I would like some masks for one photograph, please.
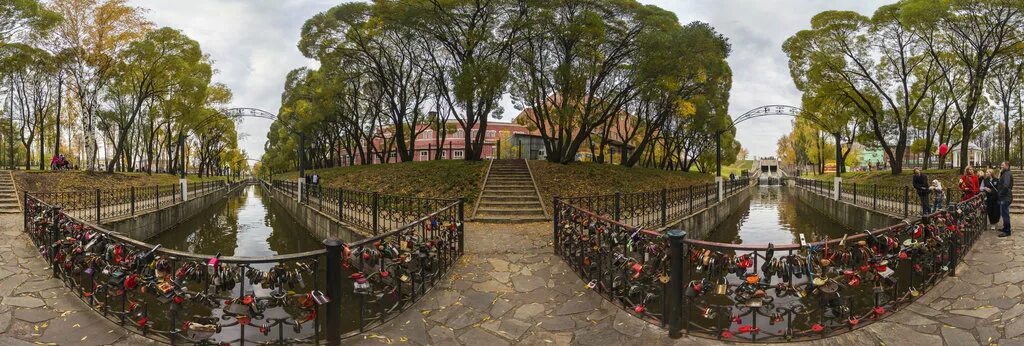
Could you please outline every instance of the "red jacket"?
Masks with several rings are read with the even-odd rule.
[[[964,175],[960,177],[960,188],[963,193],[962,201],[969,199],[973,197],[978,194],[980,189],[979,184],[978,176],[974,175]]]

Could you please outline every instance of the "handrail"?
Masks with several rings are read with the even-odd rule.
[[[651,323],[667,328],[671,337],[684,333],[714,339],[743,342],[773,342],[818,339],[857,329],[889,316],[931,289],[946,275],[952,275],[983,229],[979,195],[919,218],[907,219],[897,224],[836,238],[801,244],[728,244],[686,238],[685,231],[659,232],[615,220],[611,217],[555,198],[554,244],[556,253],[586,282],[588,287],[615,305]]]

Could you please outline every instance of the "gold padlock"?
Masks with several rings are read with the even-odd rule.
[[[715,294],[722,295],[726,295],[728,290],[728,286],[724,277],[721,281],[716,287],[715,290]]]

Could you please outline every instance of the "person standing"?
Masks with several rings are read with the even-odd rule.
[[[998,186],[998,190],[999,208],[1001,216],[1003,220],[1002,232],[998,237],[1008,237],[1011,233],[1011,229],[1009,208],[1012,201],[1013,178],[1008,161],[1003,161],[1001,165],[1001,171]]]
[[[921,172],[920,168],[915,168],[912,180],[913,187],[919,196],[922,215],[931,214],[929,197],[930,187],[928,181],[927,176]]]
[[[932,180],[930,188],[933,198],[932,197],[933,202],[932,209],[934,211],[938,211],[944,208],[944,203],[945,204],[943,188],[941,182],[937,179]]]
[[[980,189],[984,196],[987,216],[988,216],[989,229],[995,229],[1000,217],[998,190],[999,181],[994,170],[989,170],[982,173],[982,178],[980,183],[981,187]]]
[[[962,197],[961,201],[965,201],[976,196],[979,192],[980,186],[978,177],[971,166],[967,166],[964,174],[960,178],[959,187],[962,193]]]

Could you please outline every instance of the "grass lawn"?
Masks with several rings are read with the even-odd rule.
[[[487,165],[487,161],[440,160],[370,165],[363,165],[313,170],[308,170],[306,174],[318,173],[324,186],[385,193],[394,195],[442,198],[466,197],[466,214],[469,215],[479,194],[483,178]],[[274,176],[275,180],[285,179],[294,180],[298,177],[298,172],[291,172]]]
[[[71,191],[82,190],[127,188],[133,186],[139,187],[144,186],[149,187],[157,185],[165,185],[176,184],[180,181],[178,175],[155,173],[151,175],[139,172],[123,173],[90,172],[86,171],[25,171],[15,170],[13,175],[18,187],[23,191],[37,192],[56,191]],[[194,175],[189,175],[186,179],[190,182],[215,180],[214,181],[224,180],[227,178],[217,176],[200,178]]]
[[[900,175],[894,175],[889,171],[852,172],[842,173],[843,183],[874,184],[889,186],[910,186],[912,181],[913,169],[905,169]],[[960,174],[958,169],[930,169],[921,171],[928,177],[929,181],[939,179],[945,189],[957,188]],[[809,178],[830,181],[834,178],[834,174],[823,174],[821,175],[806,175],[805,178]]]
[[[629,168],[617,165],[578,162],[564,165],[542,161],[529,161],[539,190],[544,201],[545,206],[550,209],[553,196],[567,197],[622,192],[624,193],[682,187],[714,181],[713,175],[691,172],[669,171],[653,168],[635,167]]]

